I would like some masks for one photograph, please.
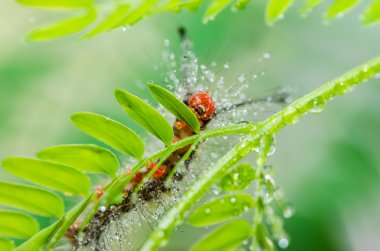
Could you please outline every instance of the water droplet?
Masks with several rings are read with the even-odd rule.
[[[271,58],[271,54],[269,53],[264,53],[263,56],[264,59],[270,59]]]
[[[126,26],[122,26],[121,29],[123,32],[127,31],[127,27]]]
[[[341,82],[339,83],[335,86],[334,91],[338,94],[343,94],[347,93],[348,89],[348,87],[346,83],[345,82]]]
[[[104,206],[100,206],[99,209],[100,212],[105,212],[106,211],[106,207]]]
[[[231,203],[235,203],[236,202],[236,198],[234,197],[233,196],[230,200]]]
[[[168,240],[164,239],[161,243],[161,245],[159,246],[163,247],[167,246],[168,242]]]
[[[283,237],[279,239],[278,244],[280,248],[285,249],[289,246],[289,242],[287,238]]]
[[[223,66],[224,69],[229,69],[229,64],[227,63],[226,62]]]
[[[286,97],[285,100],[286,103],[289,104],[292,102],[293,102],[293,98],[291,97]]]
[[[312,107],[309,111],[309,112],[314,114],[319,113],[325,110],[326,107],[326,103],[324,99],[320,97],[318,98],[316,98],[311,101],[312,103]]]
[[[205,214],[210,214],[211,210],[210,208],[206,208],[204,211]]]
[[[165,47],[169,47],[170,45],[170,40],[166,39],[164,41],[164,45]]]
[[[238,81],[241,83],[243,83],[245,81],[245,77],[246,76],[242,75],[238,77]]]
[[[283,212],[283,213],[284,218],[288,218],[287,219],[292,217],[294,212],[293,208],[290,206],[289,206],[285,208]]]
[[[292,106],[286,107],[284,113],[282,117],[283,121],[287,124],[294,124],[299,122],[300,120],[300,114],[298,110],[294,107]]]
[[[274,154],[276,147],[276,141],[274,136],[271,136],[269,139],[269,149],[267,155],[270,156]]]
[[[158,234],[159,237],[161,238],[165,236],[165,233],[163,231],[159,231]]]

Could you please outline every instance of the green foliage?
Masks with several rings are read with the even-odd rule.
[[[102,141],[116,149],[129,155],[136,158],[140,159],[144,152],[145,145],[141,138],[133,131],[127,127],[116,121],[94,113],[83,112],[81,113],[76,113],[70,117],[74,124],[83,131],[93,137],[101,141]]]
[[[143,1],[142,1],[141,5],[138,6],[133,10],[125,17],[121,20],[122,21],[114,26],[114,27],[125,26],[123,25],[127,26],[132,25],[141,20],[147,15],[149,14],[149,12],[155,5],[158,1],[159,0],[145,0]]]
[[[75,207],[73,208],[62,217],[56,224],[57,224],[57,228],[53,228],[55,229],[49,234],[48,242],[50,240],[49,247],[53,248],[64,235],[67,230],[74,222],[86,208],[93,199],[95,196],[93,195],[89,197],[85,200],[84,200]],[[47,245],[46,241],[45,244]]]
[[[20,3],[30,7],[55,8],[67,9],[74,8],[76,12],[79,11],[86,13],[75,17],[70,16],[68,19],[58,21],[52,24],[35,29],[27,36],[28,40],[33,41],[39,41],[55,39],[79,32],[84,31],[81,38],[89,38],[122,26],[124,27],[133,25],[145,18],[165,12],[179,12],[182,10],[196,11],[201,5],[208,5],[203,16],[203,22],[206,23],[215,19],[217,15],[229,6],[234,11],[246,8],[251,0],[213,0],[209,1],[205,0],[147,0],[135,2],[105,1],[79,0],[81,1],[69,0],[50,1],[48,0],[16,0]],[[271,0],[267,2],[266,13],[266,20],[267,24],[271,25],[282,18],[295,1],[293,0]],[[326,20],[330,20],[340,16],[346,13],[364,0],[336,0],[330,3],[324,16]],[[362,25],[372,25],[377,24],[380,20],[380,0],[371,0],[370,4],[366,7],[361,20]],[[304,0],[305,4],[300,8],[300,13],[304,18],[315,8],[326,0]],[[96,24],[90,29],[89,27],[92,23]],[[105,5],[109,5],[109,8],[104,8]]]
[[[0,210],[0,235],[10,237],[19,238],[23,239],[31,237],[39,231],[39,226],[36,220],[32,217],[26,214],[20,212],[10,211],[4,211]]]
[[[210,20],[214,20],[216,16],[228,6],[231,2],[231,0],[215,0],[211,2],[211,3],[208,7],[204,15],[203,20],[204,23],[208,23]]]
[[[15,248],[15,251],[31,251],[29,250],[43,251],[52,237],[55,231],[57,231],[60,226],[62,226],[63,220],[58,220],[60,221],[57,221],[51,225],[49,227],[45,228],[29,239],[25,242]]]
[[[352,8],[360,2],[360,0],[335,0],[330,6],[326,13],[326,19],[329,20],[334,18],[338,16],[338,15],[342,15],[350,9]]]
[[[129,11],[131,7],[129,4],[122,4],[115,7],[115,11],[102,20],[101,22],[90,31],[83,36],[83,38],[89,38],[97,35],[103,32],[105,32],[113,29],[122,22],[129,13]]]
[[[233,250],[241,245],[242,242],[252,235],[252,230],[250,224],[244,220],[240,219],[233,221],[229,222],[223,225],[206,236],[192,247],[191,251],[202,251],[206,250],[211,251],[224,251]]]
[[[32,159],[21,157],[11,157],[3,160],[2,165],[6,171],[16,176],[32,182],[36,184],[70,194],[86,194],[89,192],[91,185],[89,178],[85,175],[77,170],[71,167],[45,161]]]
[[[143,127],[152,134],[165,143],[165,145],[169,145],[174,136],[173,132],[172,127],[166,119],[157,111],[149,105],[142,100],[136,96],[123,90],[117,89],[115,92],[115,97],[119,103],[123,108],[128,115]],[[174,100],[168,100],[168,102],[172,102]]]
[[[52,8],[76,8],[87,7],[93,4],[93,0],[53,0],[55,1],[47,0],[16,0],[18,3],[33,7],[42,7],[47,8],[45,7]]]
[[[188,223],[192,225],[197,227],[201,227],[218,223],[231,218],[236,217],[247,211],[252,208],[257,204],[255,202],[249,194],[242,193],[240,194],[230,194],[215,198],[205,203],[196,209],[192,212],[188,219]]]
[[[62,145],[58,146],[55,146],[43,149],[35,155],[40,159],[63,164],[74,168],[80,171],[98,173],[102,173],[106,174],[110,176],[114,176],[119,167],[119,161],[113,153],[107,149],[94,145]]]
[[[231,191],[242,190],[249,186],[256,177],[255,170],[251,164],[247,163],[243,164],[240,164],[231,170],[226,176],[222,178],[219,184],[219,186],[224,192]]]
[[[283,16],[285,12],[290,6],[293,2],[295,0],[270,0],[268,3],[266,11],[266,20],[268,24],[272,24],[279,19],[281,19]]]
[[[323,3],[326,0],[307,0],[303,7],[300,10],[300,14],[305,17],[311,12],[312,12],[314,8],[315,8],[319,5]]]
[[[0,238],[0,250],[5,251],[12,251],[15,247],[14,242],[8,239],[1,237]]]
[[[364,13],[362,20],[362,25],[372,25],[378,23],[380,20],[380,0],[374,0],[371,5],[370,4]]]
[[[13,183],[0,182],[0,203],[8,206],[23,210],[40,215],[45,216],[55,217],[59,217],[63,215],[64,205],[62,199],[53,193],[39,188],[24,185],[12,184]],[[48,207],[45,205],[49,205]]]
[[[93,22],[96,18],[96,13],[94,9],[89,9],[85,14],[70,18],[59,21],[49,25],[34,29],[27,35],[27,40],[34,41],[41,41],[50,40],[66,36],[80,31],[86,27]]]
[[[168,110],[174,115],[188,124],[195,132],[200,133],[200,124],[194,113],[180,100],[174,95],[170,92],[163,88],[157,85],[152,84],[148,84],[148,88],[157,101],[159,102]]]

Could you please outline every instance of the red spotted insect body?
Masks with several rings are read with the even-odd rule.
[[[188,101],[188,105],[190,108],[195,114],[200,121],[201,122],[206,122],[208,121],[214,116],[215,112],[215,103],[211,97],[208,93],[209,92],[199,92],[189,97]]]

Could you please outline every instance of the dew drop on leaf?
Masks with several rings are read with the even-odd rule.
[[[205,214],[210,214],[211,210],[210,208],[206,208],[204,211]]]
[[[294,212],[293,208],[290,206],[289,206],[285,208],[283,212],[283,213],[284,218],[288,218],[287,219],[292,217]]]
[[[282,118],[284,122],[284,123],[289,124],[295,124],[299,122],[300,120],[300,114],[298,110],[294,107],[292,106],[288,106],[290,107],[285,108],[285,110],[283,114]]]
[[[311,101],[312,102],[311,106],[312,106],[310,110],[308,111],[313,114],[319,113],[325,110],[326,106],[326,102],[323,98],[319,97],[320,98],[316,98]]]
[[[280,238],[278,242],[278,246],[283,249],[286,249],[289,245],[289,240],[287,238],[283,237],[281,238]]]

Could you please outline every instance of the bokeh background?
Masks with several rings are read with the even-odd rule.
[[[176,29],[180,25],[186,26],[200,60],[207,64],[213,61],[220,63],[229,62],[232,74],[239,74],[254,70],[265,71],[265,75],[259,78],[257,85],[280,85],[292,87],[292,97],[299,97],[357,65],[380,54],[380,27],[362,28],[358,21],[360,8],[341,19],[325,24],[321,18],[323,6],[306,19],[299,17],[297,10],[302,1],[291,8],[284,20],[269,28],[264,21],[264,1],[253,1],[247,9],[236,14],[225,11],[215,21],[205,25],[201,24],[201,12],[159,15],[148,19],[125,31],[119,30],[82,42],[77,42],[71,37],[47,43],[27,43],[22,38],[28,29],[52,19],[56,14],[22,7],[11,1],[0,1],[0,158],[12,155],[31,156],[40,149],[54,144],[95,142],[70,124],[69,115],[77,111],[92,111],[107,115],[127,124],[128,120],[113,98],[113,88],[124,88],[144,96],[144,91],[136,87],[136,81],[156,80],[158,73],[153,68],[160,63],[164,39],[171,39],[174,50],[178,44]],[[288,250],[363,251],[375,251],[380,249],[380,195],[379,191],[380,151],[380,79],[375,79],[330,103],[327,110],[321,114],[305,117],[298,125],[287,127],[278,134],[276,152],[271,161],[277,168],[276,180],[285,191],[287,200],[293,203],[296,213],[285,225],[291,239]],[[271,53],[271,59],[264,64],[257,62],[263,53]],[[14,179],[1,170],[0,180]],[[175,236],[187,236],[186,232]]]

